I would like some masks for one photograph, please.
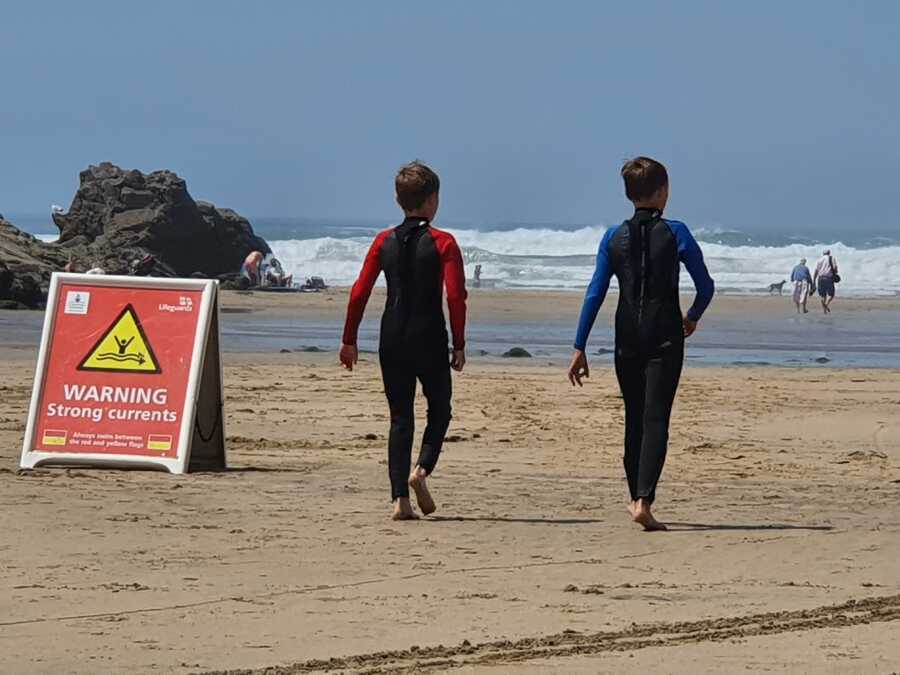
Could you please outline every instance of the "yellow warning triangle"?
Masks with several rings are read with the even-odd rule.
[[[128,304],[78,366],[77,370],[158,374],[162,370],[132,305]]]

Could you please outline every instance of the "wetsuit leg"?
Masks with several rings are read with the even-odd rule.
[[[645,499],[651,503],[654,501],[656,488],[666,458],[670,418],[682,368],[684,351],[683,342],[677,342],[669,347],[653,354],[647,360],[645,370],[645,395],[643,415],[643,429],[637,478],[637,497]]]
[[[632,502],[637,499],[639,465],[642,444],[645,396],[645,360],[637,356],[620,356],[618,349],[615,360],[616,372],[625,407],[625,445],[623,461]]]
[[[419,376],[428,405],[427,418],[427,425],[423,434],[422,443],[417,465],[425,469],[428,475],[432,473],[438,460],[451,418],[452,379],[448,359],[445,357],[431,366],[420,371]]]
[[[409,497],[408,481],[415,423],[414,418],[414,403],[416,388],[416,372],[412,365],[399,360],[387,360],[382,357],[381,366],[385,392],[389,406],[391,419],[388,446],[388,469],[391,486],[391,497],[392,501],[400,497]]]

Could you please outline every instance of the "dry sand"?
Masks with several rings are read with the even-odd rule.
[[[461,673],[790,671],[888,673],[900,669],[900,416],[900,372],[893,370],[686,369],[675,413],[669,459],[658,496],[658,515],[672,525],[670,533],[644,534],[628,521],[621,458],[622,410],[612,372],[598,366],[585,390],[572,390],[558,367],[476,361],[456,381],[455,418],[432,488],[439,507],[436,517],[413,523],[390,522],[385,445],[387,421],[377,366],[370,355],[352,375],[335,368],[331,354],[228,354],[225,361],[230,471],[174,477],[163,473],[67,469],[16,472],[33,367],[32,351],[0,348],[0,528],[0,631],[3,673],[197,672],[284,666],[259,672],[429,672],[454,667]],[[293,300],[273,299],[266,312],[342,312],[340,295],[327,293],[297,310]],[[716,311],[764,311],[765,301],[718,301]],[[229,297],[228,306],[239,307],[260,298]],[[476,299],[472,315],[490,311]]]

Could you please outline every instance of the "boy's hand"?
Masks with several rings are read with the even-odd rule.
[[[339,357],[342,365],[345,368],[349,371],[352,371],[354,366],[358,361],[358,347],[355,345],[349,345],[343,344],[341,348]]]
[[[573,356],[568,372],[568,376],[572,386],[583,386],[582,378],[589,378],[589,370],[586,355],[583,350],[576,350]]]
[[[453,353],[451,361],[451,365],[452,369],[461,372],[465,365],[466,361],[465,350],[453,350]]]
[[[697,322],[692,320],[685,315],[683,318],[683,334],[685,338],[690,337],[695,331],[697,327]]]

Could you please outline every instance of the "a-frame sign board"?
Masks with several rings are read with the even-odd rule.
[[[224,469],[226,465],[223,391],[218,312],[218,286],[215,281],[69,274],[54,274],[51,282],[20,466],[27,469],[44,464],[72,464],[117,467],[163,468],[174,473]]]

